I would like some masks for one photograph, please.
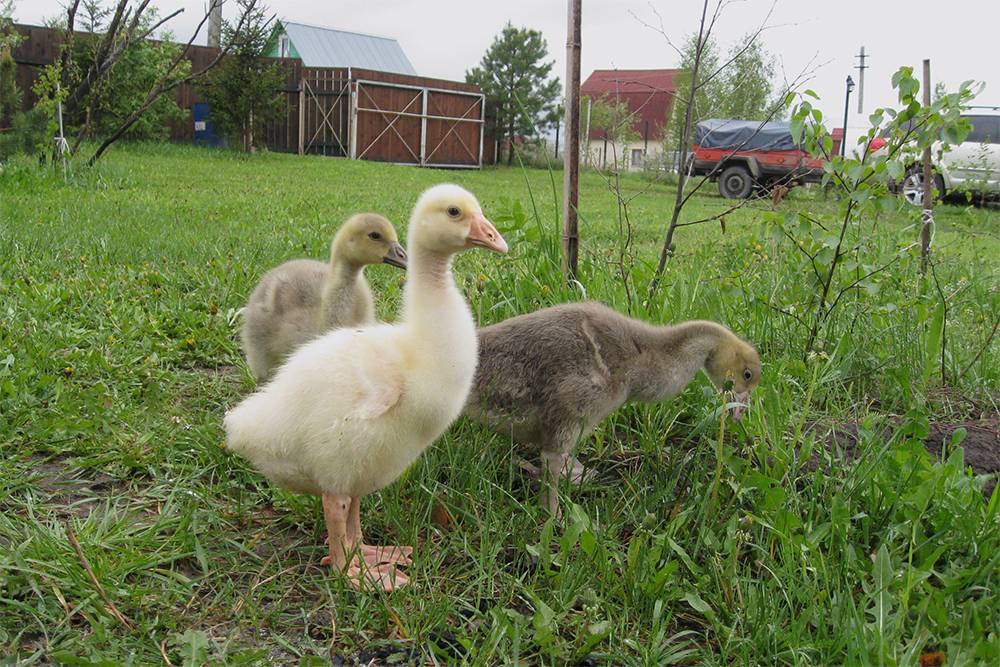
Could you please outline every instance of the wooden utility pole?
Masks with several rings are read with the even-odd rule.
[[[578,200],[580,121],[579,91],[580,87],[581,21],[582,0],[568,0],[567,65],[565,81],[565,128],[564,171],[563,242],[563,273],[570,279],[577,279],[578,253]]]
[[[932,225],[934,224],[933,215],[934,184],[931,163],[931,149],[929,144],[924,148],[922,157],[923,169],[923,202],[921,240],[921,268],[925,272],[929,261]],[[931,106],[931,90],[930,59],[923,59],[923,103],[925,110]]]

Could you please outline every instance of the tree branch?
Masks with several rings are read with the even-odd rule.
[[[217,0],[212,0],[208,9],[192,33],[190,38],[171,62],[158,81],[148,93],[143,103],[110,135],[106,138],[87,162],[88,167],[94,165],[111,145],[121,138],[161,96],[182,84],[190,82],[203,76],[217,65],[228,53],[232,45],[232,40],[220,49],[215,58],[204,67],[185,76],[171,80],[170,78],[180,63],[186,56],[199,32],[207,21]],[[233,33],[238,34],[243,31],[252,12],[256,8],[257,0],[249,0],[246,4]]]

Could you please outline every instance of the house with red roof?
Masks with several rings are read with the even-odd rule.
[[[657,160],[664,152],[664,133],[672,113],[677,85],[677,77],[683,71],[678,69],[613,69],[609,70],[594,70],[581,86],[581,97],[590,98],[590,104],[598,100],[627,105],[628,115],[627,119],[638,138],[623,142],[615,142],[615,136],[609,134],[607,128],[588,125],[589,110],[586,101],[581,109],[581,124],[586,132],[583,158],[595,166],[605,166],[616,159],[631,169],[640,169],[648,161]]]

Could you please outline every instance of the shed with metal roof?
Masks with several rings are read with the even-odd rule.
[[[289,57],[301,59],[304,66],[312,68],[359,68],[408,75],[416,75],[416,71],[396,39],[287,21],[279,21],[276,25],[271,49],[267,55],[273,57]]]

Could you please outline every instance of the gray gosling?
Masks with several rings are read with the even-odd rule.
[[[369,264],[385,263],[405,269],[407,264],[406,254],[391,223],[379,214],[361,213],[348,219],[333,238],[329,263],[306,259],[291,260],[272,269],[263,276],[251,295],[245,308],[241,337],[248,364],[258,382],[265,382],[292,351],[321,334],[336,328],[374,323],[374,302],[362,269]]]
[[[625,316],[599,303],[590,302],[559,305],[516,317],[479,330],[479,365],[464,413],[523,444],[540,447],[543,479],[541,504],[554,514],[558,514],[558,481],[575,467],[572,452],[577,442],[623,404],[634,401],[649,403],[660,402],[680,392],[702,369],[719,390],[732,391],[739,405],[730,414],[737,421],[761,377],[761,364],[756,350],[722,325],[707,321],[690,321],[671,326],[655,326]]]

